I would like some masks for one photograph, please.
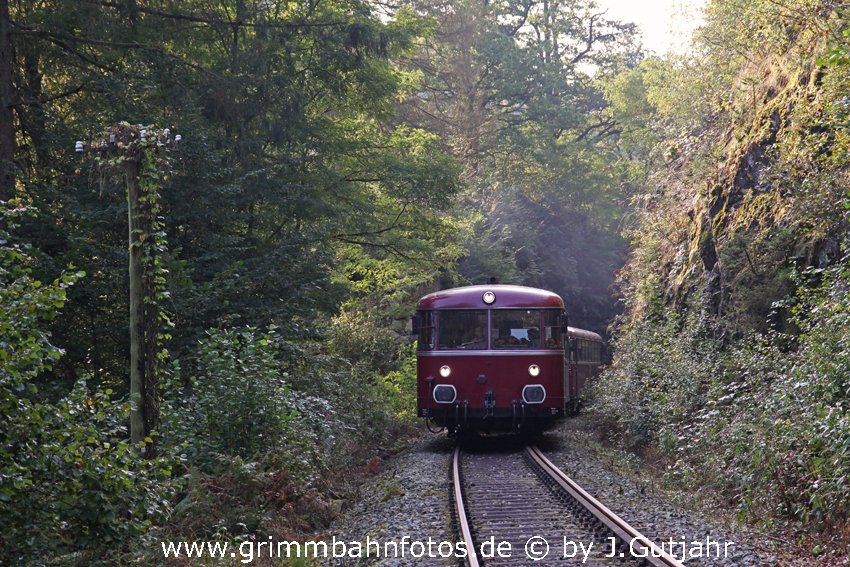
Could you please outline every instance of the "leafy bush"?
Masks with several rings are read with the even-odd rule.
[[[285,469],[291,475],[308,483],[326,468],[346,465],[366,440],[379,440],[392,434],[392,418],[384,385],[360,365],[353,366],[344,359],[327,354],[325,343],[288,341],[274,327],[264,332],[247,327],[238,329],[211,331],[198,348],[197,372],[184,394],[174,389],[175,399],[170,401],[165,433],[167,444],[179,445],[184,439],[190,463],[210,473],[223,458],[239,457],[247,461],[259,461],[267,468]]]
[[[307,428],[316,439],[316,444],[322,454],[324,466],[332,467],[349,466],[352,459],[375,445],[382,445],[397,439],[398,423],[392,412],[392,404],[387,399],[387,391],[384,387],[379,369],[365,361],[354,364],[345,359],[327,353],[328,345],[317,343],[299,345],[289,344],[287,369],[292,387],[291,398],[293,406],[299,411],[298,423]]]
[[[198,348],[198,375],[191,378],[190,392],[169,404],[171,416],[166,427],[170,442],[176,445],[183,439],[188,443],[187,452],[190,462],[206,469],[210,468],[217,455],[238,456],[249,460],[279,444],[288,436],[292,414],[287,402],[288,390],[280,364],[276,358],[272,333],[258,333],[255,328],[247,327],[242,329],[210,331]]]
[[[846,264],[823,273],[824,284],[813,291],[801,290],[793,319],[803,332],[796,338],[797,348],[787,353],[782,347],[790,342],[788,337],[770,336],[759,348],[740,348],[731,354],[739,379],[729,384],[699,416],[700,424],[693,433],[695,451],[708,449],[705,442],[711,435],[727,440],[723,451],[718,452],[715,467],[719,473],[734,479],[736,495],[743,511],[756,517],[765,512],[795,518],[803,522],[832,525],[850,518],[850,358],[850,336],[846,333],[850,319],[850,270]]]
[[[387,319],[380,316],[376,308],[359,310],[351,309],[343,311],[333,319],[331,328],[332,338],[332,347],[335,353],[355,365],[361,365],[364,369],[385,371],[390,368],[399,343],[399,335],[393,331],[387,323]]]
[[[417,371],[416,348],[416,343],[411,343],[398,346],[398,369],[391,371],[381,378],[388,407],[396,417],[408,423],[414,421],[416,417],[417,399],[417,388],[416,375]]]
[[[170,387],[174,399],[167,402],[164,436],[166,446],[183,447],[191,467],[189,491],[178,505],[170,528],[180,533],[226,540],[301,530],[308,532],[324,526],[333,515],[332,506],[318,489],[331,471],[347,471],[371,453],[373,445],[392,439],[396,427],[381,382],[340,357],[327,354],[327,343],[289,340],[275,327],[265,331],[247,327],[213,331],[199,345],[196,371],[185,392]]]
[[[671,427],[691,420],[694,410],[704,405],[708,387],[720,371],[721,360],[712,341],[707,337],[702,323],[695,314],[680,315],[671,310],[664,311],[663,316],[648,317],[637,321],[615,340],[613,347],[617,356],[612,367],[606,371],[602,380],[595,382],[591,395],[595,407],[601,414],[616,416],[628,439],[629,444],[635,447],[649,443],[670,444]]]
[[[43,325],[56,316],[66,301],[66,290],[84,274],[66,274],[47,286],[31,277],[28,267],[30,259],[26,245],[12,243],[10,234],[0,232],[0,409],[0,514],[5,528],[0,532],[0,563],[36,565],[42,562],[96,563],[126,549],[132,539],[146,533],[152,522],[163,516],[172,489],[170,464],[162,460],[140,460],[137,449],[128,445],[126,427],[127,405],[110,401],[110,391],[90,392],[83,381],[77,382],[72,391],[55,403],[42,400],[34,381],[60,358],[62,351],[51,344]]]
[[[30,565],[55,561],[64,556],[77,558],[72,563],[94,564],[99,560],[111,565],[111,558],[138,542],[154,523],[166,517],[169,500],[179,486],[171,481],[173,463],[162,459],[142,459],[137,449],[129,444],[126,424],[127,405],[110,401],[108,392],[89,392],[84,383],[80,381],[69,395],[56,404],[41,404],[22,401],[15,412],[6,416],[2,439],[3,461],[0,471],[0,514],[7,526],[0,534],[0,545],[7,558]]]

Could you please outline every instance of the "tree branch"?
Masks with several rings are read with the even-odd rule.
[[[14,34],[31,35],[44,38],[89,63],[101,69],[111,70],[115,71],[116,69],[105,66],[75,50],[64,42],[70,42],[95,46],[122,49],[142,50],[157,53],[216,78],[220,78],[213,71],[196,63],[185,60],[166,51],[160,47],[147,45],[134,42],[118,42],[81,37],[31,28],[13,21],[11,25],[20,30]]]
[[[367,231],[356,233],[340,234],[334,235],[334,239],[361,237],[379,235],[390,231],[397,227],[402,216],[406,211],[408,205],[406,202],[396,217],[391,225],[382,229],[374,231]]]
[[[531,8],[534,2],[530,0],[526,0],[523,13],[520,16],[520,22],[516,25],[512,27],[504,26],[504,28],[509,29],[508,34],[510,37],[514,37],[519,30],[525,25],[528,20]]]
[[[599,18],[605,15],[608,10],[595,14],[590,17],[588,33],[585,49],[580,52],[571,60],[571,64],[574,65],[586,57],[594,48],[594,44],[603,41],[616,37],[616,34],[611,33],[598,36],[595,35],[594,28],[594,22]]]
[[[386,249],[399,256],[407,260],[414,261],[423,261],[425,258],[414,258],[402,252],[394,246],[389,244],[371,242],[367,241],[357,240],[340,237],[334,237],[334,239],[338,241],[361,246],[376,248]]]
[[[349,22],[342,21],[320,22],[268,22],[256,23],[243,21],[221,20],[184,13],[177,11],[167,12],[143,6],[136,6],[139,12],[150,15],[169,19],[180,20],[211,25],[245,27],[286,28],[291,29],[317,27],[347,26]],[[118,2],[95,0],[77,0],[83,2],[120,10],[123,8],[123,4]]]
[[[574,142],[578,142],[584,139],[588,136],[595,130],[601,128],[603,133],[608,130],[616,124],[616,121],[613,119],[607,119],[591,125],[587,126],[574,140]]]
[[[17,107],[22,106],[30,106],[38,104],[43,104],[71,96],[79,93],[84,90],[88,83],[84,83],[76,87],[51,96],[44,99],[23,101],[16,102],[13,106]]]

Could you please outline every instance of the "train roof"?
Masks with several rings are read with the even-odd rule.
[[[572,327],[568,327],[568,336],[578,338],[593,340],[598,341],[602,341],[602,337],[598,334],[594,332],[588,330]]]
[[[564,308],[564,301],[560,296],[552,292],[540,289],[522,286],[496,284],[471,286],[449,289],[429,294],[421,298],[418,303],[418,309],[454,309],[495,308]],[[489,291],[495,294],[495,301],[489,305],[484,302],[484,294]]]

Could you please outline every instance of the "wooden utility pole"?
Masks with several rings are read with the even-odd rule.
[[[140,201],[139,180],[142,155],[126,156],[124,163],[127,192],[128,214],[129,298],[130,369],[130,421],[131,441],[135,444],[141,443],[149,432],[145,411],[145,347],[144,271],[142,262],[143,250],[140,238],[143,233]]]
[[[87,147],[83,142],[77,142],[76,150],[81,153],[88,152],[96,154],[100,165],[102,186],[113,175],[118,174],[126,187],[128,214],[129,333],[130,337],[130,381],[129,385],[131,441],[137,446],[145,445],[147,455],[152,453],[149,436],[159,425],[160,333],[161,314],[158,302],[160,270],[157,263],[157,255],[164,242],[160,240],[162,232],[157,219],[159,192],[169,160],[166,153],[180,141],[180,136],[171,137],[168,129],[158,131],[138,125],[118,123],[107,128],[102,138]]]

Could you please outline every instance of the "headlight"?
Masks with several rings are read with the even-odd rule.
[[[543,402],[546,398],[546,392],[544,387],[538,383],[533,385],[528,385],[523,388],[522,397],[525,403],[530,404],[538,404]]]
[[[452,403],[456,400],[457,394],[454,386],[442,384],[436,386],[433,391],[433,398],[438,403]]]
[[[530,376],[535,377],[539,376],[540,372],[540,368],[537,364],[533,364],[528,367],[528,372]]]
[[[447,365],[445,365],[440,368],[439,372],[442,377],[445,378],[449,377],[451,373],[451,368]]]

